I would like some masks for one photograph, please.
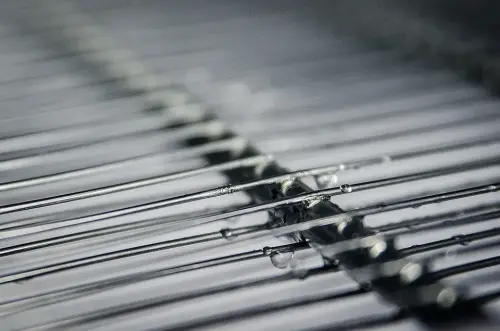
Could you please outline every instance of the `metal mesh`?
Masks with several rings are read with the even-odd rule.
[[[320,29],[306,13],[309,7],[302,2],[186,1],[104,2],[10,1],[3,3],[0,60],[5,66],[1,79],[0,158],[1,183],[0,310],[5,330],[182,330],[200,329],[311,330],[389,329],[416,330],[447,326],[466,329],[494,328],[498,308],[498,205],[500,147],[498,101],[483,88],[467,81],[452,70],[385,47],[369,45],[334,29]]]

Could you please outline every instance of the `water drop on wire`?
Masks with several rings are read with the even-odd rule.
[[[272,253],[272,248],[267,246],[263,248],[262,251],[265,256],[270,256]]]
[[[351,193],[352,191],[352,186],[351,186],[348,184],[344,184],[340,186],[340,189],[342,193]]]
[[[321,189],[328,187],[337,182],[338,182],[338,177],[334,174],[322,174],[324,175],[319,175],[314,177],[315,182],[318,188]]]
[[[225,228],[221,230],[220,231],[220,232],[223,238],[227,239],[231,239],[232,238],[234,234],[232,230],[233,229]]]
[[[294,254],[294,252],[273,252],[270,256],[271,263],[277,268],[280,269],[284,269],[288,267],[289,263],[293,260]]]

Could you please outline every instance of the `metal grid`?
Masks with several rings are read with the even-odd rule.
[[[91,330],[281,329],[292,330],[378,328],[424,329],[455,322],[465,329],[470,318],[474,328],[493,327],[497,279],[499,148],[497,101],[480,88],[463,81],[449,70],[416,61],[392,50],[368,49],[347,38],[319,33],[292,7],[279,2],[266,6],[220,1],[201,11],[193,10],[195,2],[128,4],[84,2],[77,11],[70,2],[6,2],[2,37],[8,69],[3,79],[0,156],[2,232],[0,290],[3,325],[9,330]]]

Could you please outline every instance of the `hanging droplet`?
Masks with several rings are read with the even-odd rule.
[[[281,252],[277,251],[272,253],[271,252],[270,258],[271,262],[276,268],[280,269],[284,269],[288,267],[289,263],[293,260],[294,254],[294,252]]]
[[[221,229],[220,232],[223,237],[223,238],[227,239],[231,239],[232,238],[234,234],[232,230],[233,229],[227,228],[223,228],[225,229]]]
[[[444,288],[438,295],[437,300],[436,300],[439,306],[446,309],[452,307],[455,303],[456,302],[458,297],[456,291],[452,288]]]
[[[400,270],[400,279],[402,283],[407,285],[412,283],[414,282],[419,278],[420,278],[423,272],[423,267],[419,263],[409,262]]]
[[[348,184],[344,184],[340,186],[340,189],[342,193],[351,193],[352,191],[352,186],[351,186]]]
[[[262,251],[265,256],[269,256],[271,255],[273,251],[271,247],[266,246],[266,247],[263,248]]]
[[[316,184],[319,189],[321,189],[329,187],[338,182],[338,178],[337,175],[333,174],[324,174],[322,175],[318,175],[313,177]]]

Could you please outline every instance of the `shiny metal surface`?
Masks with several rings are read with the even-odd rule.
[[[328,7],[320,0],[315,7],[304,1],[143,1],[7,1],[1,5],[0,60],[4,67],[0,85],[0,317],[4,330],[337,330],[424,330],[448,327],[462,331],[498,328],[498,258],[500,165],[499,100],[487,90],[442,64],[370,43],[346,27],[341,17],[350,6],[342,0],[333,10],[331,26],[321,18]],[[365,22],[383,18],[382,11]]]

